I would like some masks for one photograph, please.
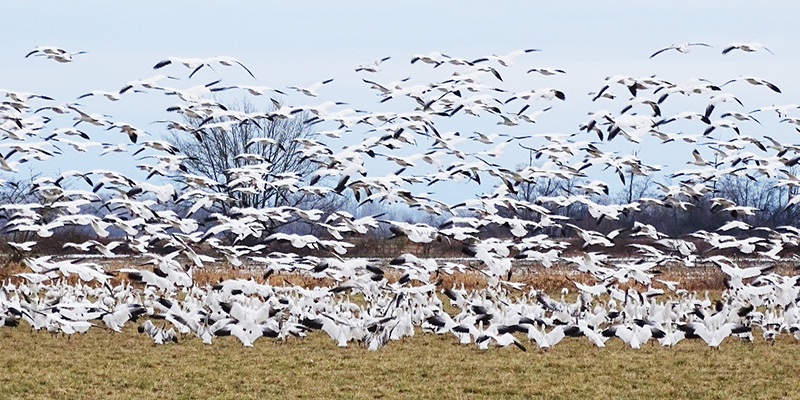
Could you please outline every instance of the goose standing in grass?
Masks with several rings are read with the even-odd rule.
[[[717,328],[709,327],[702,323],[697,322],[693,322],[684,325],[680,325],[677,327],[684,332],[686,338],[700,338],[711,348],[718,349],[723,340],[732,334],[737,334],[751,331],[751,327],[733,323],[726,323]]]
[[[171,342],[178,343],[177,335],[172,327],[166,330],[166,326],[160,327],[156,326],[152,321],[148,319],[138,327],[138,332],[146,334],[154,341],[154,345],[165,344]]]
[[[608,338],[616,336],[623,340],[629,346],[634,349],[638,349],[652,338],[661,339],[666,336],[665,332],[653,325],[649,324],[645,321],[643,321],[639,324],[625,325],[615,325],[603,331],[602,336]]]

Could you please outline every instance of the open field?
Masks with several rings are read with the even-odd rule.
[[[392,398],[427,399],[535,398],[562,399],[608,398],[635,399],[760,399],[796,397],[800,392],[800,362],[800,344],[784,335],[772,347],[758,339],[754,345],[728,339],[717,352],[698,341],[684,341],[671,350],[648,344],[639,350],[625,349],[619,340],[609,340],[607,348],[596,348],[584,339],[568,339],[549,352],[540,352],[531,344],[527,353],[512,347],[481,351],[470,345],[460,345],[452,335],[419,334],[373,352],[357,346],[339,348],[323,333],[316,333],[305,339],[263,343],[246,349],[234,338],[218,338],[211,347],[192,337],[175,345],[153,346],[151,339],[137,333],[131,324],[123,334],[109,334],[97,329],[67,338],[32,332],[22,326],[15,329],[0,329],[1,352],[0,399],[72,398],[77,399],[139,399],[148,398],[207,399],[228,398],[256,399],[277,398],[354,399]]]

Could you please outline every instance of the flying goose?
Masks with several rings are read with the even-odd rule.
[[[316,91],[324,85],[329,83],[333,81],[333,79],[328,79],[323,81],[315,83],[310,86],[303,88],[305,87],[290,86],[286,88],[295,90],[301,93],[311,97],[316,97],[317,93]]]
[[[356,72],[363,71],[370,72],[374,73],[380,71],[380,64],[390,59],[388,56],[374,61],[368,64],[361,65],[357,68],[355,70]]]
[[[213,69],[212,64],[217,63],[224,66],[232,66],[237,65],[244,69],[250,76],[256,79],[252,72],[242,63],[238,60],[229,56],[218,56],[205,59],[197,58],[190,58],[170,57],[157,63],[152,69],[159,69],[172,64],[180,64],[192,70],[189,76],[189,79],[202,68],[206,66]]]
[[[731,43],[722,50],[722,54],[724,55],[734,50],[741,50],[747,52],[754,52],[758,50],[764,50],[774,55],[772,51],[762,45],[758,43]]]
[[[36,46],[33,50],[26,54],[25,59],[32,55],[43,56],[61,63],[67,63],[73,61],[72,57],[76,55],[85,54],[85,51],[69,52],[61,48],[53,46]]]
[[[675,50],[681,53],[688,53],[692,46],[697,46],[712,47],[709,45],[704,43],[697,42],[693,43],[687,43],[679,44],[675,45],[675,44],[669,46],[661,49],[652,54],[649,58],[651,59],[657,55],[669,50]]]

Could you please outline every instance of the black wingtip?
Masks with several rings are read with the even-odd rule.
[[[155,69],[159,69],[167,65],[171,64],[171,61],[169,60],[164,60],[159,62],[152,68]]]

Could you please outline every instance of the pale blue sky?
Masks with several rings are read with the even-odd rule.
[[[555,87],[567,93],[567,103],[553,103],[554,108],[536,125],[513,131],[517,134],[552,132],[574,133],[589,111],[607,109],[618,113],[624,102],[592,103],[586,93],[601,89],[606,75],[656,76],[676,83],[698,76],[719,84],[742,75],[755,75],[779,85],[783,94],[737,82],[725,88],[742,99],[745,111],[773,104],[800,103],[800,83],[795,74],[800,68],[800,44],[796,19],[800,9],[795,3],[722,1],[602,2],[584,1],[561,4],[538,2],[497,3],[470,1],[424,2],[210,2],[146,2],[67,1],[61,2],[4,2],[4,41],[0,42],[0,88],[49,94],[60,102],[73,101],[79,95],[95,89],[117,91],[128,81],[153,76],[152,65],[168,56],[197,57],[228,55],[243,61],[258,79],[257,83],[237,67],[202,71],[187,82],[188,70],[172,66],[161,71],[183,79],[174,85],[183,88],[222,79],[222,84],[258,84],[282,89],[292,85],[304,86],[328,78],[336,78],[316,100],[293,94],[284,99],[290,105],[315,104],[328,100],[347,100],[353,108],[379,109],[376,96],[359,80],[365,77],[386,83],[409,76],[417,80],[442,79],[427,66],[408,63],[412,55],[435,51],[470,59],[532,47],[544,50],[518,58],[518,68],[501,70],[509,86],[523,90],[539,87]],[[111,114],[115,119],[130,122],[158,136],[163,132],[152,121],[172,116],[163,110],[178,100],[131,96],[115,104],[97,98],[81,101],[90,111]],[[88,51],[67,65],[24,55],[38,45],[55,45],[71,51]],[[765,123],[764,128],[742,124],[752,136],[768,133],[797,143],[792,126]],[[692,41],[706,42],[715,48],[696,48],[686,55],[670,51],[650,60],[649,55],[663,46]],[[732,42],[759,42],[774,52],[720,54],[723,47]],[[649,163],[684,166],[656,148],[647,156],[647,142],[638,148]],[[392,56],[379,74],[354,73],[354,67],[384,56]],[[566,70],[568,75],[547,78],[525,75],[525,70],[535,67],[554,67]],[[448,125],[447,130],[494,130],[494,120],[474,128],[470,119]],[[705,107],[686,98],[676,105],[690,105],[698,111]],[[58,159],[57,169],[77,168]],[[622,153],[638,149],[619,142]],[[509,153],[511,160],[525,154]]]

